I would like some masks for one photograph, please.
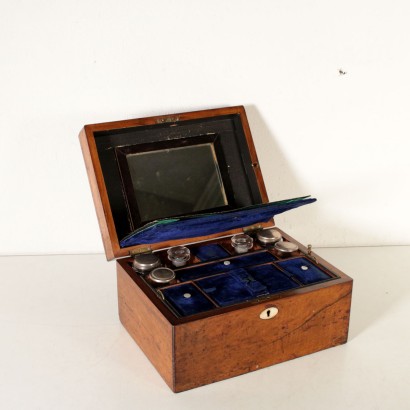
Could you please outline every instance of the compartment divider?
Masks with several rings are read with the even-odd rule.
[[[190,283],[202,294],[212,303],[213,303],[214,306],[218,308],[221,306],[219,305],[208,295],[193,281],[187,283]]]

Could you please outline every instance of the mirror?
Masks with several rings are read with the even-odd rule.
[[[126,161],[132,185],[132,192],[135,201],[128,201],[131,214],[137,210],[140,222],[142,223],[161,218],[198,213],[202,211],[213,210],[229,205],[227,198],[213,143],[205,143],[201,144],[172,148],[130,153],[126,154]]]

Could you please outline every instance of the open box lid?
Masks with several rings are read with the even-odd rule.
[[[245,228],[256,224],[261,227],[273,225],[273,215],[315,201],[306,197],[273,203],[269,203],[244,107],[239,106],[224,108],[90,125],[86,125],[80,133],[80,139],[107,258],[111,259],[144,251],[166,248],[180,244],[192,243],[240,232]]]

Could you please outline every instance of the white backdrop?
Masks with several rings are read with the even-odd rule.
[[[109,0],[55,1],[2,1],[0,17],[1,82],[0,97],[1,152],[0,171],[0,254],[99,252],[103,250],[77,135],[83,124],[241,104],[246,108],[270,199],[275,200],[308,194],[318,197],[317,203],[278,217],[277,224],[302,241],[317,246],[341,246],[410,244],[409,200],[410,154],[409,132],[410,60],[409,1],[335,0],[252,1],[248,0],[166,1]]]

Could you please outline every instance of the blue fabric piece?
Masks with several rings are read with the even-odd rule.
[[[199,260],[204,262],[213,260],[218,259],[223,259],[228,257],[231,256],[223,247],[217,244],[212,244],[208,245],[205,245],[197,247],[192,249],[192,252]]]
[[[291,259],[276,263],[279,266],[287,272],[297,278],[301,283],[305,284],[309,284],[318,282],[330,279],[331,277],[305,258],[298,258],[294,259]],[[305,266],[309,269],[303,270],[301,266]]]
[[[195,215],[177,218],[167,218],[152,222],[147,224],[128,235],[120,241],[120,247],[127,247],[142,244],[149,244],[172,240],[191,238],[214,234],[251,225],[256,223],[267,222],[273,217],[288,210],[317,201],[317,199],[306,197],[292,199],[264,204],[255,205],[230,211]]]
[[[254,279],[262,284],[267,287],[269,293],[272,294],[299,287],[300,285],[295,282],[289,278],[282,272],[277,268],[271,264],[267,265],[246,268],[246,270],[251,274]]]
[[[258,281],[244,269],[238,269],[236,270],[231,272],[230,274],[244,284],[247,288],[255,297],[263,295],[268,294],[268,292],[267,287]]]
[[[186,316],[210,310],[216,307],[193,285],[191,284],[184,284],[179,286],[163,289],[162,292],[165,298],[177,311],[177,312],[183,316]],[[190,296],[188,299],[185,295],[189,294]]]
[[[182,282],[193,280],[203,277],[231,271],[240,268],[272,262],[277,259],[272,254],[266,251],[261,251],[230,259],[227,266],[224,261],[212,263],[202,266],[195,266],[177,271],[177,277]]]
[[[251,300],[258,296],[258,291],[254,292],[241,280],[229,273],[224,274],[207,278],[197,281],[196,284],[216,302],[220,306],[227,306],[249,300]]]

